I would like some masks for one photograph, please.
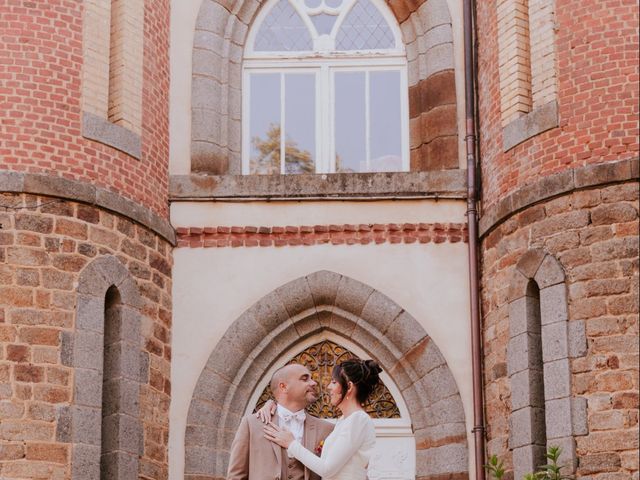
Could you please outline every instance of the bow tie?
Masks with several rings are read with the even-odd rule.
[[[296,413],[285,413],[281,415],[282,418],[284,422],[296,421],[297,422],[304,422],[306,416],[304,411],[300,411]]]

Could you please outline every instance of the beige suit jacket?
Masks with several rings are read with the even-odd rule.
[[[280,480],[282,468],[281,467],[283,452],[282,448],[264,437],[264,424],[253,415],[243,417],[231,447],[229,466],[226,480]],[[314,452],[320,441],[325,439],[331,432],[334,426],[328,422],[306,414],[303,443],[306,448]],[[305,480],[320,480],[319,476],[305,468]],[[278,424],[278,417],[274,416],[273,422]]]

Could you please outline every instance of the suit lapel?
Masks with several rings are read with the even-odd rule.
[[[278,467],[280,470],[282,467],[282,449],[280,446],[273,442],[269,441],[275,454]],[[279,425],[279,418],[276,414],[272,419],[272,423],[276,424],[274,425]]]
[[[316,433],[316,425],[312,418],[310,420],[310,415],[307,413],[304,424],[303,442],[303,446],[308,450],[315,453]],[[309,469],[305,467],[304,472],[304,476],[305,480],[309,480],[309,476],[310,474]]]

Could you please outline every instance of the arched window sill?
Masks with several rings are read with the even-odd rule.
[[[141,157],[141,136],[133,131],[113,123],[97,115],[87,112],[83,112],[82,123],[82,133],[83,137],[105,144],[123,152],[139,160]]]
[[[558,106],[556,101],[552,101],[533,110],[525,115],[521,116],[514,120],[504,127],[503,132],[503,149],[505,152],[525,141],[539,134],[558,126],[559,122],[558,117]]]
[[[278,199],[309,200],[326,199],[409,198],[448,198],[461,199],[466,198],[466,170],[443,170],[424,172],[350,173],[301,175],[207,175],[203,174],[175,175],[170,176],[170,200],[245,199],[255,199],[259,200]]]

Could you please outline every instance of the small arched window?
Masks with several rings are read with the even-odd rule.
[[[243,174],[285,174],[351,172],[403,171],[409,170],[408,139],[408,94],[405,53],[398,25],[388,7],[379,0],[270,0],[259,13],[250,32],[244,58],[243,123]]]

